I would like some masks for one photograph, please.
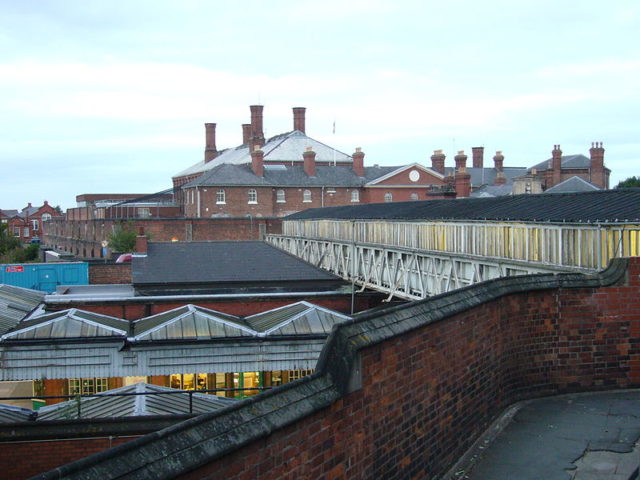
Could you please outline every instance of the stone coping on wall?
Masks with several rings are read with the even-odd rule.
[[[500,278],[416,302],[391,308],[342,323],[334,328],[323,349],[314,374],[209,414],[204,414],[100,453],[57,468],[37,477],[41,479],[56,479],[171,478],[198,468],[331,405],[342,396],[359,388],[360,379],[359,351],[363,349],[421,327],[447,318],[502,296],[524,292],[564,288],[593,288],[626,284],[629,259],[614,259],[606,270],[595,274],[545,274]]]

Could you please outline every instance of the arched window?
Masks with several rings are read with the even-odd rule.
[[[384,201],[387,202],[392,202],[393,200],[393,196],[391,192],[386,192],[384,196]]]
[[[278,189],[276,193],[276,202],[279,203],[284,203],[286,202],[285,195],[285,191],[281,189]]]
[[[218,189],[216,193],[216,204],[224,204],[226,203],[226,199],[225,190],[223,189]]]
[[[303,195],[303,201],[304,203],[308,203],[312,202],[311,191],[309,190],[304,190]]]
[[[360,201],[359,196],[359,191],[357,190],[352,190],[351,193],[351,202],[355,203]]]
[[[51,214],[47,213],[43,213],[41,217],[43,222],[46,221],[50,220],[52,218]]]
[[[411,193],[410,198],[413,201],[419,200],[419,195],[416,193]]]
[[[257,191],[254,189],[250,189],[248,192],[248,203],[251,204],[256,204],[257,202]]]

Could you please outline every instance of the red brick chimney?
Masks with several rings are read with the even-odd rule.
[[[473,168],[483,168],[483,161],[484,147],[472,147]]]
[[[251,137],[250,142],[253,147],[257,146],[260,148],[264,145],[265,141],[263,130],[263,105],[250,105],[251,117]],[[251,148],[251,152],[255,150],[255,148]]]
[[[216,123],[205,123],[206,139],[206,144],[204,158],[205,164],[216,158],[218,153],[216,147],[216,137],[215,133],[216,129]]]
[[[316,154],[313,150],[309,145],[303,153],[304,165],[304,170],[308,177],[316,177],[316,169],[315,160]]]
[[[434,150],[434,154],[431,157],[432,165],[432,169],[443,175],[444,175],[445,171],[445,161],[446,157],[441,150]]]
[[[605,190],[607,188],[604,168],[604,149],[601,142],[593,142],[590,151],[590,182],[594,185]]]
[[[251,124],[242,124],[242,136],[243,140],[242,141],[243,145],[247,145],[250,143],[251,137]]]
[[[305,115],[306,107],[293,107],[293,129],[305,133]]]
[[[506,179],[503,171],[498,171],[495,178],[494,183],[496,185],[502,185],[506,184]]]
[[[551,185],[546,184],[546,188],[549,188],[558,184],[561,182],[561,173],[562,153],[561,149],[559,144],[554,146],[552,153],[551,170],[552,170]]]
[[[142,253],[146,254],[148,249],[148,239],[144,232],[144,228],[139,226],[139,231],[136,238],[135,253]]]
[[[259,177],[264,177],[264,160],[263,162],[264,152],[256,145],[251,153],[252,163],[252,169],[255,175]]]
[[[364,168],[364,158],[365,154],[362,151],[361,147],[356,147],[355,151],[352,155],[353,161],[353,170],[356,175],[360,177],[364,177],[365,173]]]
[[[496,171],[501,172],[503,171],[503,168],[504,156],[501,151],[496,151],[496,153],[493,158],[494,162],[494,167]]]
[[[464,151],[459,151],[457,155],[454,157],[456,165],[455,182],[456,198],[462,198],[469,197],[471,190],[471,183],[470,179],[471,177],[466,168],[467,155],[464,154]]]

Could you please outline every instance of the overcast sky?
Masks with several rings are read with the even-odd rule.
[[[560,144],[564,154],[587,153],[593,141],[604,142],[606,166],[612,170],[612,185],[640,170],[640,1],[487,0],[483,1],[333,0],[311,1],[117,0],[0,0],[0,209],[22,208],[29,202],[40,205],[45,199],[66,209],[75,206],[75,196],[83,193],[152,192],[171,187],[171,176],[203,158],[205,122],[217,122],[217,149],[241,144],[241,124],[249,122],[249,104],[263,104],[266,136],[292,130],[291,106],[307,106],[307,135],[349,153],[362,146],[366,164],[399,165],[416,162],[429,166],[433,149],[444,149],[450,166],[456,151],[484,145],[486,166],[497,149],[504,152],[506,166],[531,166],[550,157],[553,144]]]

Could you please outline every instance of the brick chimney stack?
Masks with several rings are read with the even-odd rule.
[[[483,163],[484,147],[472,147],[472,157],[473,165],[472,163],[473,168],[483,168]]]
[[[562,152],[559,143],[558,145],[554,145],[554,149],[552,150],[551,171],[552,169],[551,181],[551,185],[547,184],[545,188],[549,188],[558,184],[561,182],[561,172],[562,156]]]
[[[293,107],[293,129],[301,132],[306,134],[305,127],[305,115],[306,107]]]
[[[251,137],[251,128],[252,128],[251,124],[242,124],[242,141],[243,145],[247,145],[250,143]]]
[[[501,151],[496,151],[496,153],[493,158],[494,162],[494,167],[496,171],[501,172],[503,171],[503,168],[504,156]]]
[[[605,190],[607,188],[604,167],[604,149],[601,142],[593,142],[590,151],[590,182],[594,185]]]
[[[353,170],[356,175],[360,177],[364,177],[364,158],[365,154],[362,152],[361,147],[357,147],[352,155],[353,161]]]
[[[506,179],[504,175],[504,171],[498,171],[495,178],[494,183],[496,185],[502,185],[506,184]]]
[[[263,105],[250,105],[251,117],[251,137],[250,142],[252,147],[250,151],[254,151],[256,145],[260,149],[265,143],[263,128]]]
[[[432,165],[432,169],[440,174],[444,175],[445,171],[445,162],[446,156],[444,155],[442,150],[434,150],[434,154],[431,157]]]
[[[146,254],[148,249],[148,240],[143,227],[139,227],[139,231],[136,238],[135,253]]]
[[[263,160],[264,156],[264,152],[256,145],[251,153],[252,165],[252,169],[255,175],[259,177],[264,177],[264,162]]]
[[[303,154],[304,166],[304,170],[308,177],[316,177],[316,173],[315,166],[316,168],[315,161],[316,154],[313,150],[312,147],[308,146]]]
[[[457,155],[454,157],[456,165],[456,169],[454,177],[455,184],[456,198],[462,198],[469,197],[471,190],[471,177],[466,168],[467,155],[464,154],[464,151],[459,151]]]
[[[467,155],[465,155],[464,151],[460,150],[462,151],[458,151],[458,154],[454,157],[456,168],[455,166],[456,171],[466,172],[466,167]]]
[[[205,164],[216,158],[218,154],[216,147],[216,123],[205,123],[206,140],[206,144],[204,158]]]

